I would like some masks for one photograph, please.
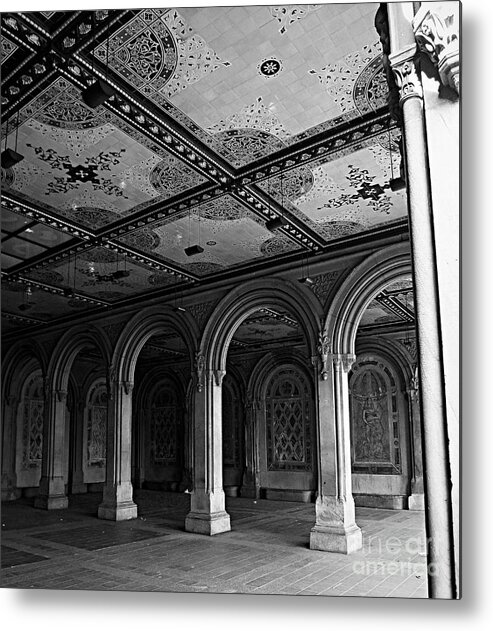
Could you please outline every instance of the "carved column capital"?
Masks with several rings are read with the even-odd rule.
[[[460,93],[459,37],[459,24],[458,16],[454,10],[455,3],[439,3],[431,8],[427,6],[422,6],[413,18],[413,27],[417,44],[421,52],[425,53],[438,70],[442,83],[452,88]]]
[[[333,363],[336,370],[343,371],[347,373],[351,370],[352,365],[356,362],[356,356],[352,354],[337,354],[333,356]]]
[[[416,45],[414,44],[398,52],[390,55],[389,58],[391,66],[399,91],[399,102],[401,106],[406,99],[413,98],[423,98],[423,92],[421,82],[417,70],[415,61]]]

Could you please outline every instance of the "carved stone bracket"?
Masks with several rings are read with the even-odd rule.
[[[415,97],[422,98],[423,92],[421,82],[417,70],[415,61],[416,45],[413,45],[389,56],[392,69],[400,94],[400,106],[407,99]]]
[[[221,386],[222,384],[223,379],[226,373],[226,371],[222,370],[214,370],[213,373],[214,379],[216,386]]]
[[[200,353],[195,353],[195,366],[197,378],[197,391],[202,392],[204,385],[205,356]]]
[[[446,3],[439,3],[431,9],[427,6],[422,6],[414,16],[413,25],[416,41],[420,50],[426,54],[437,68],[443,84],[448,86],[460,93],[459,33],[458,17],[453,10],[458,3],[450,2]]]

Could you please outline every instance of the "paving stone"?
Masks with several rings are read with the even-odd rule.
[[[97,509],[102,495],[94,493],[70,497],[69,508],[64,511],[43,511],[33,508],[31,499],[2,504],[2,542],[2,586],[25,589],[60,589],[230,593],[371,596],[426,598],[426,572],[424,551],[424,516],[418,512],[357,508],[356,517],[364,533],[363,550],[347,556],[339,554],[308,550],[309,534],[314,521],[314,504],[227,497],[226,507],[231,517],[232,532],[211,537],[184,532],[184,521],[190,505],[190,495],[139,490],[133,495],[138,507],[139,518],[126,522],[108,522],[97,519]],[[416,547],[421,540],[423,544],[421,554]]]

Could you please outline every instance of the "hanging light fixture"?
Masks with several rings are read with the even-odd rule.
[[[110,38],[109,33],[109,14],[108,16],[107,34],[106,45],[106,59],[105,74],[106,81],[100,78],[96,79],[96,81],[82,91],[81,95],[85,104],[94,109],[116,94],[116,90],[107,82],[108,75],[109,55],[109,42]]]
[[[190,245],[191,237],[191,209],[189,209],[189,222],[188,247],[185,248],[184,251],[187,256],[191,256],[203,253],[204,249],[200,244],[200,211],[199,209],[198,222],[198,244]]]
[[[305,285],[305,286],[310,287],[314,284],[314,281],[310,278],[309,271],[308,257],[307,255],[306,264],[306,276],[304,273],[304,268],[303,264],[304,258],[304,254],[302,257],[302,277],[298,279],[298,282]]]
[[[9,121],[7,119],[5,142],[5,148],[1,155],[1,164],[2,168],[7,169],[12,167],[20,162],[24,159],[23,155],[17,152],[18,137],[19,121],[19,110],[17,113],[17,121],[15,139],[15,149],[7,148],[8,128]]]
[[[396,192],[405,189],[406,187],[405,175],[402,162],[403,158],[401,158],[400,173],[399,177],[394,177],[393,165],[392,156],[392,142],[390,128],[390,123],[388,130],[389,140],[390,163],[391,173],[391,178],[389,184],[391,191]],[[403,152],[401,150],[401,156],[403,156]],[[402,144],[402,136],[400,142]]]
[[[24,302],[17,308],[21,311],[25,311],[31,309],[33,305],[31,301],[32,293],[32,289],[30,285],[29,285],[25,288],[24,293]]]

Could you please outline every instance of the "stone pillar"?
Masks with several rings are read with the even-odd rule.
[[[412,3],[388,3],[391,44],[390,63],[399,89],[400,105],[402,110],[413,268],[418,347],[418,360],[420,383],[420,397],[422,417],[426,519],[428,547],[428,587],[431,598],[457,598],[457,588],[454,549],[451,492],[452,487],[444,380],[444,372],[439,289],[437,277],[437,257],[434,230],[434,209],[431,203],[430,175],[423,103],[423,92],[416,62],[416,46],[414,33],[411,25]]]
[[[212,535],[230,531],[230,516],[225,510],[225,495],[223,490],[222,469],[222,382],[225,372],[220,370],[208,371],[204,370],[204,359],[200,355],[197,359],[197,381],[194,406],[194,450],[193,459],[194,483],[191,495],[191,509],[185,520],[185,529],[190,532]]]
[[[412,475],[411,482],[411,493],[408,499],[408,509],[421,511],[425,510],[424,497],[423,465],[422,446],[421,419],[419,405],[419,391],[416,383],[407,389],[408,409],[410,430]]]
[[[70,492],[74,494],[81,494],[87,492],[87,484],[84,483],[83,458],[83,452],[86,447],[84,444],[84,424],[85,402],[83,399],[75,402],[72,412],[72,418],[74,437],[74,443],[71,447],[73,456],[72,461],[72,482]]]
[[[1,494],[1,501],[7,501],[16,499],[21,496],[21,491],[17,487],[16,462],[17,422],[17,416],[19,403],[19,399],[11,395],[7,395],[3,403],[2,428],[2,471]]]
[[[316,502],[316,521],[310,535],[310,549],[348,554],[362,548],[362,533],[355,520],[355,508],[352,492],[350,444],[350,425],[348,375],[350,369],[355,360],[355,355],[329,355],[325,350],[322,354],[322,367],[318,387],[317,449],[319,466],[318,473],[318,492]]]
[[[241,497],[258,499],[260,495],[259,466],[258,455],[258,413],[260,409],[260,401],[249,398],[246,403],[245,416],[245,467],[241,490]]]
[[[68,499],[65,493],[64,467],[65,445],[65,435],[66,391],[45,388],[45,395],[42,458],[42,470],[38,496],[35,498],[34,507],[48,509],[62,509],[68,507]]]
[[[111,380],[109,384],[106,467],[106,481],[104,486],[102,503],[98,508],[98,518],[117,521],[133,519],[137,517],[137,506],[133,501],[133,491],[131,481],[131,440],[132,418],[132,396],[133,382]]]

